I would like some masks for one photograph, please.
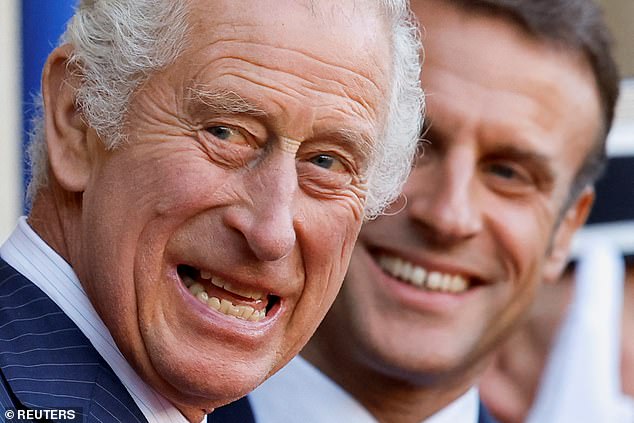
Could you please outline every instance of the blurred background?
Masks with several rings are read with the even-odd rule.
[[[25,213],[24,193],[29,174],[24,152],[30,129],[30,120],[34,110],[33,96],[40,91],[40,81],[42,68],[49,53],[56,45],[58,39],[72,13],[76,0],[0,0],[0,92],[2,96],[0,103],[0,242],[1,244],[15,226],[17,217]]]
[[[41,70],[47,56],[57,43],[58,38],[71,14],[77,0],[0,0],[0,92],[3,98],[0,102],[0,116],[2,120],[0,127],[0,243],[4,240],[13,228],[17,217],[25,212],[24,192],[29,173],[24,153],[24,147],[28,137],[30,119],[34,111],[33,97],[39,91]],[[623,250],[634,251],[634,224],[628,223],[634,213],[634,24],[634,0],[599,0],[600,4],[604,7],[607,19],[614,33],[617,55],[623,77],[623,87],[615,124],[609,140],[609,152],[611,159],[609,174],[600,184],[599,197],[590,222],[599,223],[591,228],[608,234]]]

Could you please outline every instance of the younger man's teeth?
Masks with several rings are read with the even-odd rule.
[[[258,310],[248,305],[235,305],[230,301],[226,299],[220,299],[214,296],[209,296],[202,285],[199,283],[193,283],[188,289],[198,300],[210,307],[224,314],[235,317],[239,319],[251,321],[259,321],[263,319],[266,314],[265,310]]]
[[[417,287],[428,290],[455,293],[460,293],[465,291],[470,287],[468,282],[463,276],[446,274],[435,271],[429,272],[425,269],[419,266],[398,257],[383,255],[377,260],[379,265],[384,271],[392,276]]]
[[[438,272],[430,272],[427,279],[427,287],[433,290],[439,290],[442,286],[442,274]]]

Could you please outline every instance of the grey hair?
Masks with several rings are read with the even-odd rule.
[[[81,80],[76,96],[76,104],[81,110],[86,121],[97,133],[107,149],[113,149],[126,141],[123,129],[129,101],[132,94],[140,86],[156,71],[172,63],[184,48],[187,31],[185,6],[183,2],[168,0],[81,0],[58,45],[69,44],[74,47],[67,66],[75,68]],[[28,189],[28,198],[32,201],[37,191],[48,183],[48,155],[45,137],[42,96],[36,99],[38,110],[32,124],[31,142],[28,151],[31,164],[32,176]]]
[[[67,65],[76,68],[81,81],[77,91],[76,102],[88,124],[96,131],[109,150],[126,142],[123,129],[130,97],[153,73],[172,63],[185,48],[187,33],[186,5],[184,1],[164,0],[81,0],[76,12],[60,40],[60,44],[71,44],[74,49]],[[419,54],[421,47],[418,29],[406,0],[375,0],[384,14],[391,32],[392,52],[392,84],[388,102],[387,120],[370,164],[367,177],[368,191],[365,212],[366,218],[376,217],[397,196],[410,171],[418,140],[423,110],[423,96],[419,80],[420,67]],[[47,184],[48,161],[44,130],[43,115],[40,110],[33,122],[29,155],[32,166],[32,177],[29,187],[29,199],[33,199],[37,191]]]
[[[424,109],[424,98],[420,83],[420,73],[421,69],[420,56],[422,49],[418,27],[409,7],[409,2],[405,0],[380,0],[387,13],[392,34],[392,84],[389,98],[387,119],[381,139],[368,172],[368,195],[365,210],[366,219],[370,219],[379,215],[392,202],[396,199],[409,175],[421,132]]]

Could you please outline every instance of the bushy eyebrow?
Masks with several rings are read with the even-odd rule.
[[[244,114],[261,117],[266,117],[267,113],[259,107],[245,99],[235,92],[230,90],[224,90],[212,89],[202,84],[187,88],[188,111],[191,115],[202,112],[216,114]]]
[[[352,152],[353,152],[363,161],[367,163],[371,157],[375,154],[377,146],[377,141],[372,137],[361,132],[348,129],[336,129],[317,134],[319,138],[336,140],[343,144],[348,145]]]
[[[200,84],[187,88],[187,110],[191,116],[203,114],[244,114],[264,119],[268,117],[267,112],[255,104],[244,98],[234,91],[223,89],[216,89]],[[339,128],[340,129],[329,130],[315,134],[316,138],[335,140],[342,144],[348,145],[348,148],[366,162],[375,154],[378,140],[371,136],[351,129]]]

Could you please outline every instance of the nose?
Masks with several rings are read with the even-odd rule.
[[[415,170],[408,183],[413,189],[406,189],[408,203],[407,214],[424,233],[427,241],[446,244],[459,242],[473,237],[481,231],[483,224],[480,206],[477,199],[476,166],[469,154],[452,156],[444,156],[438,165],[425,170],[420,174]]]
[[[244,179],[245,191],[241,202],[227,211],[224,216],[225,224],[241,234],[252,253],[261,261],[274,261],[279,260],[289,255],[295,245],[296,237],[294,225],[294,204],[298,187],[296,170],[294,157],[280,150],[276,150],[250,169],[245,169]]]

